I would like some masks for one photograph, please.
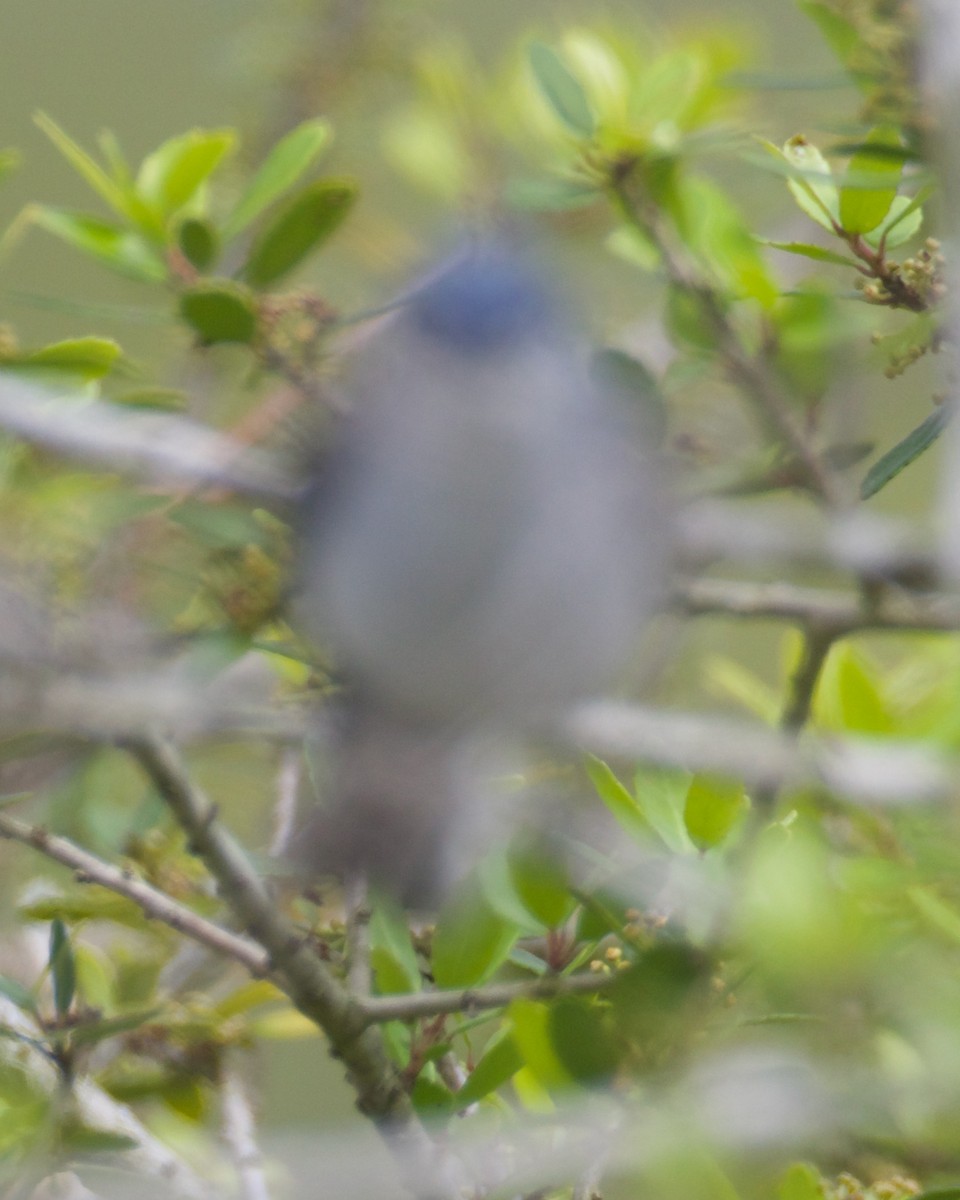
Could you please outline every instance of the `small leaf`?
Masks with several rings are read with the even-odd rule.
[[[435,1119],[439,1116],[450,1112],[452,1099],[451,1093],[435,1079],[422,1073],[417,1077],[411,1092],[411,1100],[416,1111],[429,1119]]]
[[[908,241],[916,235],[923,223],[923,212],[921,207],[915,203],[916,197],[912,200],[904,196],[896,196],[890,210],[890,219],[882,226],[865,235],[865,239],[871,246],[878,247],[882,241],[886,249],[892,249]]]
[[[289,133],[276,144],[245,189],[233,210],[223,224],[223,235],[226,240],[234,237],[274,201],[296,183],[329,143],[332,136],[332,128],[324,119],[314,119],[303,123]]]
[[[684,824],[684,809],[691,778],[686,772],[676,770],[640,768],[636,773],[634,779],[636,802],[644,816],[669,850],[678,854],[689,854],[696,850]]]
[[[378,898],[372,912],[369,929],[370,941],[370,958],[379,992],[383,994],[406,993],[418,991],[422,988],[422,978],[416,954],[411,940],[409,924],[394,904],[386,898]]]
[[[507,958],[517,933],[516,925],[506,920],[489,907],[476,880],[468,879],[442,909],[437,922],[433,944],[432,966],[437,985],[448,988],[473,986],[487,979]]]
[[[550,1005],[527,999],[518,999],[511,1003],[508,1010],[508,1018],[513,1041],[525,1065],[531,1071],[542,1086],[549,1089],[567,1088],[573,1080],[558,1057],[550,1032]]]
[[[631,837],[639,841],[648,842],[653,831],[651,826],[631,793],[620,781],[609,766],[598,758],[588,755],[585,760],[585,768],[592,784],[599,797],[617,821]]]
[[[812,244],[793,242],[782,242],[765,240],[764,244],[776,249],[818,261],[827,262],[850,267],[858,267],[857,261],[850,257]]]
[[[179,389],[158,387],[147,387],[128,391],[111,398],[111,402],[125,407],[166,411],[185,411],[188,405],[187,395]]]
[[[827,7],[822,0],[798,0],[799,6],[819,28],[823,36],[839,59],[846,64],[850,56],[862,46],[861,35],[856,26],[842,16],[832,7]]]
[[[121,1034],[129,1032],[152,1020],[162,1010],[155,1008],[146,1011],[100,1020],[94,1023],[76,1025],[72,1032],[73,1043],[91,1045]]]
[[[304,188],[293,196],[255,240],[244,271],[247,280],[255,287],[264,287],[271,284],[297,266],[311,253],[325,242],[346,217],[356,200],[357,190],[354,184],[346,181],[320,180]]]
[[[548,852],[542,846],[536,849],[525,848],[512,854],[509,861],[512,885],[527,911],[548,928],[556,928],[568,918],[575,905],[566,875],[557,863],[551,860]]]
[[[90,336],[57,342],[28,353],[0,360],[0,366],[22,368],[38,368],[69,373],[87,381],[101,378],[107,374],[121,354],[120,346],[110,339]]]
[[[528,59],[540,92],[558,117],[573,133],[590,138],[595,132],[595,119],[586,95],[581,85],[562,59],[552,48],[541,42],[534,42],[529,48]]]
[[[684,819],[687,831],[699,849],[708,849],[722,843],[728,836],[747,806],[747,798],[741,783],[698,774],[691,782],[687,793],[684,811]]]
[[[64,1148],[74,1153],[96,1154],[101,1153],[120,1153],[138,1148],[140,1144],[136,1139],[125,1134],[93,1128],[74,1120],[67,1120],[59,1125],[58,1134]]]
[[[788,186],[800,208],[817,223],[832,232],[838,216],[839,199],[837,186],[828,164],[821,152],[802,135],[796,135],[785,143],[781,154],[796,171],[788,180]]]
[[[36,1001],[31,991],[16,980],[0,974],[0,994],[10,1000],[18,1007],[27,1012],[36,1013]]]
[[[556,1054],[566,1070],[574,1080],[589,1085],[605,1084],[616,1070],[621,1057],[621,1047],[615,1035],[608,1010],[582,997],[567,996],[557,998],[549,1007],[549,1034]]]
[[[43,229],[106,265],[120,274],[140,281],[153,283],[165,281],[168,273],[163,259],[150,248],[139,235],[92,216],[50,206],[33,205],[26,211],[24,220]]]
[[[537,212],[562,212],[579,210],[597,203],[602,195],[595,185],[574,180],[554,178],[512,178],[504,187],[504,198],[507,204],[516,209]]]
[[[940,437],[950,418],[950,413],[946,406],[938,408],[919,425],[870,467],[860,486],[861,499],[868,499],[877,493],[911,463],[928,449]]]
[[[902,146],[898,132],[889,126],[880,126],[870,132],[859,152],[852,157],[840,191],[839,216],[841,226],[849,233],[866,233],[875,229],[887,216],[896,197],[903,168],[903,155],[877,153],[884,150],[900,150]]]
[[[203,281],[182,293],[179,303],[180,316],[194,329],[203,344],[230,342],[250,343],[256,334],[258,314],[255,298],[248,288],[231,280],[214,279]]]
[[[936,191],[936,185],[929,184],[919,190],[917,194],[911,198],[900,196],[893,204],[891,210],[891,219],[887,221],[880,232],[884,239],[885,243],[892,247],[900,244],[915,234],[922,222],[922,216],[916,220],[916,225],[907,237],[902,237],[898,226],[907,218],[911,218]],[[894,230],[898,230],[896,240],[890,240]]]
[[[62,1018],[68,1014],[74,997],[76,980],[74,959],[68,933],[66,927],[61,919],[57,918],[51,923],[48,962],[52,978],[55,1008],[58,1016]]]
[[[454,1100],[455,1105],[459,1110],[478,1101],[505,1084],[523,1065],[523,1059],[509,1031],[503,1029],[487,1045],[483,1054]]]
[[[657,379],[644,363],[622,350],[610,347],[597,350],[591,361],[591,373],[601,386],[622,398],[639,414],[639,423],[648,441],[655,445],[662,444],[667,432],[667,402]]]
[[[162,237],[162,226],[156,216],[131,187],[126,187],[116,181],[60,127],[45,113],[40,112],[35,115],[35,122],[88,184],[118,215],[123,216],[135,223],[151,236]]]
[[[186,218],[180,225],[177,234],[178,246],[187,260],[200,271],[207,271],[218,258],[220,249],[217,231],[208,221],[194,217]]]
[[[166,141],[143,160],[136,181],[136,187],[140,196],[167,217],[184,207],[195,195],[198,189],[235,145],[236,133],[228,129],[211,131],[195,129]]]

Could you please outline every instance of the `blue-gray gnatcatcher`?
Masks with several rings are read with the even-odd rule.
[[[652,465],[615,400],[591,382],[568,326],[545,285],[523,260],[498,247],[479,247],[424,284],[359,354],[350,385],[350,411],[302,511],[296,610],[303,630],[332,651],[351,689],[334,739],[331,796],[300,838],[294,855],[317,873],[359,869],[406,898],[435,895],[468,863],[485,800],[474,747],[503,735],[544,727],[574,703],[598,694],[621,672],[643,625],[659,602],[667,574],[663,495]]]

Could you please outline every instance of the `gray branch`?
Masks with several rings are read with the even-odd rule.
[[[27,824],[5,813],[0,813],[0,836],[30,846],[45,856],[72,869],[81,882],[95,883],[129,899],[139,906],[147,917],[160,921],[195,941],[240,963],[257,977],[269,973],[269,960],[266,951],[248,939],[237,935],[201,917],[151,885],[135,877],[130,871],[110,865],[64,838],[50,833],[41,827]]]

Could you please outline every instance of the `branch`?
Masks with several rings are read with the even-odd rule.
[[[696,275],[681,262],[670,246],[653,209],[641,212],[627,188],[628,175],[624,174],[611,185],[612,198],[623,219],[655,245],[670,281],[697,301],[715,339],[720,357],[731,380],[739,386],[772,431],[792,453],[810,491],[831,507],[844,507],[850,499],[843,484],[811,446],[800,421],[782,395],[783,386],[764,358],[750,356],[744,348],[739,334],[709,281]]]
[[[221,1099],[221,1114],[223,1137],[229,1148],[237,1172],[242,1200],[270,1200],[270,1194],[265,1175],[262,1158],[256,1139],[256,1130],[250,1100],[242,1081],[235,1070],[226,1069],[222,1078]]]
[[[792,733],[763,726],[756,722],[680,711],[661,710],[611,702],[595,702],[572,711],[559,731],[564,740],[578,745],[600,757],[633,764],[638,760],[693,771],[710,771],[742,779],[748,787],[764,789],[816,785],[855,801],[878,804],[918,804],[943,798],[954,788],[958,763],[927,743],[807,734],[800,740]]]
[[[615,974],[583,974],[567,976],[546,976],[537,980],[495,984],[480,988],[443,990],[397,995],[370,997],[360,1003],[361,1010],[369,1023],[380,1023],[392,1020],[411,1020],[455,1013],[471,1014],[490,1009],[504,1007],[516,998],[549,999],[563,995],[600,993],[612,985],[618,979]]]
[[[859,629],[960,631],[960,596],[941,592],[909,593],[887,589],[868,602],[861,594],[780,583],[759,583],[700,578],[682,580],[674,591],[674,604],[687,615],[719,614],[749,618],[767,618],[797,621],[832,633],[836,638]]]
[[[148,918],[158,920],[218,953],[236,960],[257,977],[269,974],[269,958],[263,949],[248,939],[237,935],[203,918],[144,881],[137,878],[128,870],[110,865],[64,838],[50,833],[46,829],[23,822],[7,814],[0,813],[0,837],[16,841],[31,847],[47,857],[72,869],[78,882],[95,883],[129,899],[139,906]]]
[[[77,459],[124,474],[223,486],[276,499],[291,499],[297,490],[283,466],[262,451],[252,449],[199,423],[179,415],[130,411],[114,405],[74,395],[65,398],[6,374],[0,382],[0,426],[26,440]]]
[[[215,807],[191,779],[176,749],[160,737],[146,735],[126,740],[126,748],[136,758],[189,837],[191,847],[218,882],[223,895],[254,939],[261,943],[293,1004],[327,1034],[333,1054],[344,1062],[361,1111],[376,1123],[401,1164],[413,1176],[425,1178],[431,1170],[437,1183],[430,1196],[447,1196],[457,1188],[451,1178],[452,1163],[438,1157],[438,1151],[425,1132],[387,1054],[380,1032],[371,1026],[359,1002],[346,990],[309,947],[296,927],[279,912],[273,899],[237,843],[217,822]]]
[[[215,1189],[203,1180],[179,1157],[144,1127],[128,1106],[115,1100],[88,1078],[80,1078],[73,1083],[72,1100],[83,1126],[92,1130],[130,1138],[137,1145],[128,1150],[116,1151],[115,1167],[130,1172],[130,1178],[149,1178],[165,1182],[171,1195],[184,1200],[213,1200]],[[14,1078],[23,1078],[28,1097],[40,1096],[53,1097],[61,1085],[57,1070],[37,1046],[43,1035],[34,1021],[6,997],[0,995],[0,1025],[11,1035],[0,1039],[0,1067]]]

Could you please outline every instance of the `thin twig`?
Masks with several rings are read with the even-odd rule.
[[[276,782],[276,802],[274,808],[274,826],[269,851],[270,857],[279,858],[287,851],[295,823],[298,793],[302,771],[302,749],[298,746],[286,746],[281,749]]]
[[[763,357],[748,355],[739,335],[710,283],[697,275],[682,262],[670,245],[653,206],[643,212],[630,193],[628,183],[629,175],[625,173],[611,184],[611,197],[623,219],[655,245],[671,283],[694,299],[716,342],[719,357],[729,378],[740,387],[761,417],[792,453],[810,491],[831,507],[843,507],[849,500],[846,488],[812,447],[798,418],[783,396],[783,387]]]
[[[548,999],[561,995],[600,993],[615,983],[616,975],[584,974],[568,976],[547,976],[536,980],[495,984],[473,989],[454,989],[395,995],[369,997],[361,1002],[360,1007],[366,1019],[373,1024],[393,1020],[412,1020],[454,1013],[470,1014],[505,1006],[517,998]]]
[[[600,757],[631,765],[641,761],[693,771],[709,771],[743,780],[748,787],[817,786],[857,802],[875,804],[918,804],[943,798],[954,788],[958,772],[957,760],[925,742],[806,734],[801,742],[787,731],[772,729],[754,721],[696,713],[655,709],[610,702],[593,702],[570,713],[559,732],[561,740],[577,744]]]
[[[256,1138],[256,1129],[251,1103],[243,1082],[236,1071],[228,1069],[223,1074],[221,1080],[221,1116],[223,1137],[230,1151],[237,1173],[241,1200],[271,1200],[263,1167],[262,1157]]]
[[[751,619],[768,618],[812,623],[838,636],[858,630],[923,630],[955,632],[960,629],[960,597],[944,592],[912,593],[889,589],[884,590],[873,603],[867,604],[860,593],[778,583],[756,583],[720,579],[699,578],[681,580],[675,588],[673,604],[689,615],[717,614]]]
[[[142,767],[190,839],[191,847],[216,879],[225,898],[251,935],[264,946],[283,987],[296,1007],[326,1033],[332,1052],[344,1062],[360,1109],[377,1124],[403,1169],[413,1178],[437,1180],[434,1188],[418,1194],[445,1198],[457,1189],[455,1164],[441,1153],[425,1132],[391,1062],[378,1029],[372,1027],[362,1007],[315,954],[293,924],[277,910],[274,900],[239,846],[216,819],[216,809],[191,778],[175,747],[159,736],[145,735],[125,741],[125,746]]]
[[[97,884],[129,899],[139,906],[147,917],[160,921],[195,941],[240,963],[255,976],[263,976],[269,973],[269,957],[260,946],[205,919],[137,877],[128,869],[112,866],[60,836],[52,834],[42,827],[29,824],[4,813],[0,813],[0,837],[28,845],[43,855],[72,869],[80,882]]]

